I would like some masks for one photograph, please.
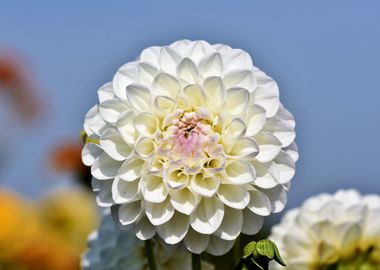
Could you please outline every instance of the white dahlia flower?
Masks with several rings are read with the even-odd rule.
[[[109,209],[104,211],[102,220],[98,230],[93,232],[89,237],[88,246],[88,250],[83,254],[81,263],[83,270],[145,270],[149,269],[144,242],[137,238],[132,230],[121,230],[114,224]],[[176,270],[178,269],[191,270],[191,254],[178,246],[170,246],[154,241],[153,249],[156,261],[157,270]],[[210,264],[202,261],[203,270],[212,270],[215,268]]]
[[[287,265],[286,269],[274,264],[273,269],[309,270],[380,270],[380,196],[374,195],[361,196],[356,190],[342,190],[333,195],[323,194],[310,198],[299,208],[291,210],[285,215],[281,223],[273,228],[270,238],[278,246],[280,253]]]
[[[106,84],[98,90],[100,104],[93,107],[86,116],[84,127],[89,139],[83,150],[83,162],[92,167],[93,185],[100,206],[113,206],[113,211],[123,226],[133,226],[138,237],[143,240],[151,238],[156,234],[168,244],[176,244],[182,241],[191,252],[200,253],[206,251],[214,255],[220,255],[229,251],[239,233],[254,234],[262,227],[263,217],[283,209],[290,181],[295,173],[295,162],[298,157],[294,131],[295,123],[293,117],[280,103],[277,84],[263,72],[254,66],[250,57],[246,52],[223,45],[211,45],[204,41],[181,40],[168,46],[146,48],[137,60],[126,64],[117,71],[112,82]]]

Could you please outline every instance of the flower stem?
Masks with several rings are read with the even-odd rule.
[[[199,254],[192,254],[192,270],[201,270],[201,255]]]
[[[150,270],[157,270],[155,259],[153,252],[153,249],[151,240],[146,240],[145,243],[146,255],[148,259],[148,265]]]

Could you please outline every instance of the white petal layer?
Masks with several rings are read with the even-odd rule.
[[[168,244],[169,244],[173,245],[178,243],[185,237],[189,227],[189,220],[188,216],[177,212],[176,211],[172,219],[168,222],[158,227],[157,228],[158,233],[163,240]]]
[[[215,232],[219,227],[223,219],[224,213],[224,206],[222,202],[216,197],[210,198],[203,198],[199,204],[196,210],[191,214],[190,219],[190,223],[192,228],[196,231],[203,234],[211,234]]]
[[[190,228],[184,240],[186,247],[191,253],[200,254],[205,251],[209,243],[209,235],[205,234],[201,234],[197,232]]]

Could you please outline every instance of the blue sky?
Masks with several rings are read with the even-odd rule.
[[[194,1],[187,1],[49,1],[28,2],[14,1],[3,2],[0,11],[0,48],[12,48],[26,58],[40,86],[39,95],[44,98],[48,110],[38,125],[15,128],[8,144],[11,153],[0,172],[0,183],[17,189],[26,194],[34,196],[55,185],[57,176],[51,173],[46,165],[47,153],[56,142],[78,136],[86,112],[96,101],[96,89],[112,78],[114,72],[124,63],[132,60],[147,46],[168,44],[179,39],[204,39],[212,43],[223,43],[249,51],[255,64],[275,79],[280,87],[282,103],[295,115],[297,122],[297,140],[301,157],[297,165],[297,171],[289,197],[289,206],[295,206],[312,194],[344,188],[356,188],[364,193],[375,192],[380,193],[379,139],[380,93],[380,20],[378,14],[380,4],[375,1],[316,1],[312,5],[302,1]]]

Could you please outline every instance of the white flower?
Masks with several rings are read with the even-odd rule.
[[[89,247],[82,257],[82,266],[83,270],[148,270],[148,263],[146,255],[144,242],[137,238],[132,230],[120,230],[114,223],[108,209],[104,211],[102,220],[98,230],[93,232],[89,237]],[[176,270],[178,269],[191,270],[191,254],[185,250],[181,250],[178,246],[164,246],[156,241],[153,241],[154,245],[154,252],[157,268],[159,270]],[[210,264],[202,261],[203,269],[212,270],[215,268]]]
[[[339,269],[364,269],[373,270],[380,269],[380,197],[375,195],[362,196],[355,190],[342,190],[333,195],[323,194],[310,198],[299,208],[289,211],[284,217],[281,223],[273,228],[270,239],[275,242],[279,249],[280,253],[287,265],[286,269],[297,270],[304,270],[311,269],[316,270]],[[284,269],[274,264],[273,269]]]
[[[281,211],[285,205],[288,188],[295,171],[295,162],[298,158],[294,131],[295,123],[292,115],[280,104],[277,83],[253,65],[250,57],[246,52],[223,45],[211,45],[204,41],[181,40],[168,46],[146,48],[137,60],[126,64],[117,71],[112,82],[105,85],[98,90],[100,104],[93,107],[86,116],[84,128],[90,138],[83,150],[83,162],[92,167],[93,185],[100,206],[113,206],[113,211],[123,226],[133,226],[138,237],[143,240],[153,237],[156,233],[168,244],[176,244],[182,241],[191,252],[200,253],[206,251],[214,255],[221,255],[229,251],[239,233],[254,234],[261,228],[264,216]]]

